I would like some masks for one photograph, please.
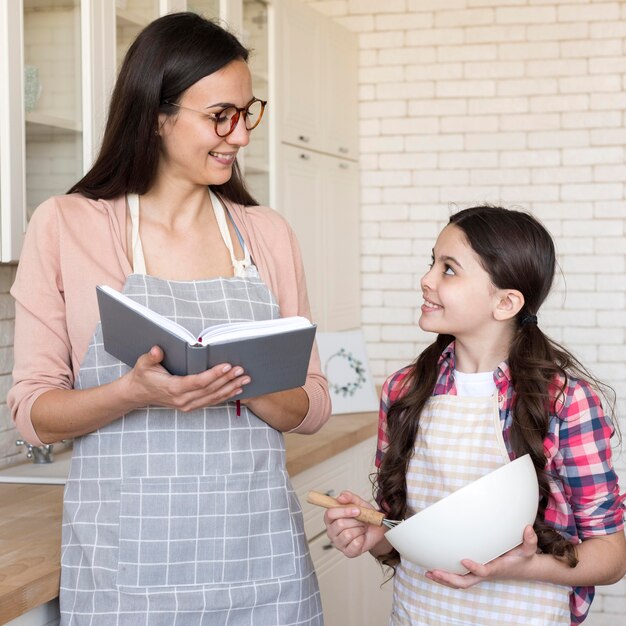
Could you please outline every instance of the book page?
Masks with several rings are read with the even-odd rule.
[[[213,344],[239,339],[256,337],[282,333],[302,328],[311,327],[311,322],[307,319],[300,316],[293,316],[277,319],[226,323],[217,325],[207,329],[200,335],[199,341],[204,345]]]
[[[147,307],[137,302],[120,292],[106,285],[100,285],[100,288],[109,295],[146,318],[192,345],[197,344],[197,338],[186,329],[179,324],[153,311]]]

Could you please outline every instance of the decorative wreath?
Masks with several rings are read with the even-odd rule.
[[[329,380],[329,388],[336,394],[345,397],[354,395],[358,389],[362,387],[366,380],[365,373],[365,369],[362,361],[349,352],[344,348],[340,348],[340,350],[328,358],[325,364],[324,369],[326,375]],[[342,385],[331,382],[328,376],[328,367],[331,361],[336,358],[344,359],[350,368],[354,373],[354,379]]]

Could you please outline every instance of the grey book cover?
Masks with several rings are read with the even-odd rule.
[[[157,344],[165,352],[162,364],[171,374],[180,375],[195,374],[221,363],[241,366],[252,380],[236,399],[253,397],[304,385],[316,329],[314,324],[295,330],[204,345],[200,344],[192,345],[188,341],[163,326],[155,319],[162,316],[149,317],[130,307],[98,286],[97,293],[105,351],[131,367],[135,365],[137,359]],[[220,341],[218,336],[211,341]]]

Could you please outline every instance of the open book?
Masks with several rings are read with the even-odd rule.
[[[297,316],[268,320],[238,322],[215,325],[203,330],[197,338],[181,325],[157,313],[108,286],[97,286],[97,293],[105,351],[133,368],[138,357],[157,345],[164,351],[163,366],[171,373],[177,375],[196,374],[221,363],[241,366],[252,380],[237,398],[242,399],[300,386],[305,383],[316,326],[304,317]]]

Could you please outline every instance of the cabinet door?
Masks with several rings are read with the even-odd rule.
[[[272,5],[273,22],[275,26],[275,33],[272,39],[272,59],[275,69],[274,76],[277,82],[275,93],[275,102],[272,102],[276,118],[277,141],[317,150],[322,150],[321,126],[326,120],[321,108],[320,80],[322,58],[321,27],[322,15],[298,0],[284,0]]]
[[[1,230],[0,249],[0,260],[4,262],[17,259],[21,246],[26,223],[25,204],[25,190],[23,170],[25,142],[23,102],[23,75],[22,68],[23,46],[23,10],[20,2],[0,2],[0,226]]]
[[[283,144],[280,148],[280,173],[278,194],[276,209],[284,215],[296,233],[302,253],[312,314],[312,321],[324,327],[325,294],[324,237],[323,195],[320,183],[323,164],[323,155]]]
[[[292,477],[292,485],[301,502],[311,554],[319,581],[326,626],[384,626],[388,623],[391,609],[393,582],[383,583],[389,576],[369,553],[350,560],[329,544],[323,521],[323,509],[306,503],[306,495],[309,490],[328,491],[334,496],[346,488],[366,499],[371,499],[372,492],[370,475],[374,470],[374,461],[376,449],[376,437],[372,437],[317,465]]]
[[[253,95],[264,101],[269,101],[268,12],[267,5],[256,0],[243,0],[243,43],[252,51],[248,62],[252,77]],[[274,103],[270,101],[269,105],[260,124],[252,133],[249,144],[238,154],[238,160],[243,169],[246,183],[253,197],[262,205],[270,206],[270,139],[272,130],[272,118],[271,111]]]
[[[14,261],[18,258],[27,221],[37,205],[51,195],[62,193],[83,173],[83,84],[81,35],[83,1],[67,0],[61,3],[50,0],[29,0],[0,3],[0,112],[2,143],[0,150],[1,183],[2,239],[1,261]]]
[[[38,0],[24,4],[24,104],[26,128],[26,194],[27,214],[29,218],[36,206],[52,195],[63,193],[83,174],[83,129],[81,43],[81,3],[77,0],[65,2],[62,10],[57,10],[52,2],[45,0]]]
[[[353,160],[358,160],[358,48],[357,35],[331,20],[325,20],[323,27],[323,38],[326,43],[321,52],[324,56],[324,70],[321,77],[320,96],[323,100],[322,115],[322,127],[324,152]]]
[[[111,91],[117,68],[128,47],[141,28],[160,15],[188,7],[184,0],[40,0],[12,0],[0,3],[0,218],[1,233],[0,262],[18,261],[26,225],[34,209],[50,196],[64,193],[91,165],[99,148]],[[225,0],[198,0],[195,4],[204,11],[224,11]]]
[[[284,144],[280,148],[280,159],[279,195],[276,208],[287,217],[298,237],[302,250],[313,317],[322,331],[336,331],[354,328],[360,326],[360,225],[357,163]]]
[[[391,611],[393,587],[393,580],[387,580],[390,576],[389,570],[385,569],[370,555],[363,555],[359,559],[360,563],[359,574],[359,584],[363,601],[360,605],[359,621],[354,623],[378,625],[385,626],[388,622]],[[353,448],[354,454],[352,461],[355,488],[362,497],[369,500],[373,503],[373,492],[371,480],[371,474],[376,471],[375,461],[377,438],[373,437]]]
[[[142,29],[159,16],[159,0],[116,0],[116,61],[118,70],[130,45]]]
[[[308,544],[316,572],[321,594],[325,626],[347,626],[359,623],[356,619],[359,606],[363,601],[363,594],[359,584],[359,559],[349,559],[331,545],[325,533]],[[374,624],[374,622],[365,621],[361,624]]]
[[[358,170],[356,162],[328,156],[323,158],[323,170],[320,175],[320,184],[324,187],[323,210],[325,214],[324,250],[325,324],[324,331],[337,331],[355,328],[361,326],[360,247],[360,219]]]
[[[274,106],[277,120],[278,140],[325,153],[355,160],[358,156],[357,88],[358,82],[358,44],[356,35],[328,17],[297,0],[284,0],[274,4],[273,13],[276,26],[271,44],[276,71],[275,76],[277,83]]]

